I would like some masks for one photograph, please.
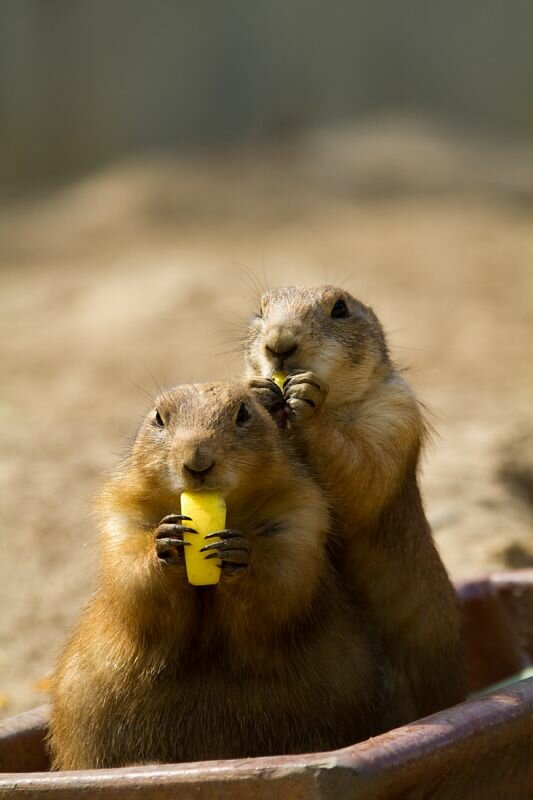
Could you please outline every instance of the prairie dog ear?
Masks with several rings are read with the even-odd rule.
[[[265,409],[280,428],[286,427],[288,416],[288,411],[282,391],[276,383],[272,379],[266,378],[255,378],[248,381],[248,386],[254,399]]]

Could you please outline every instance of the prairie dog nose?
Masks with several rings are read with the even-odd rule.
[[[191,468],[188,464],[184,464],[184,468],[186,472],[190,474],[191,476],[200,480],[204,480],[205,478],[211,470],[214,465],[214,460],[210,465],[205,468],[200,470]]]
[[[270,354],[280,356],[286,357],[293,354],[296,350],[298,346],[298,341],[295,332],[285,327],[277,326],[269,330],[265,338],[265,348]]]
[[[197,478],[203,479],[213,467],[215,462],[211,453],[207,450],[199,446],[198,446],[185,456],[183,465],[185,471]]]

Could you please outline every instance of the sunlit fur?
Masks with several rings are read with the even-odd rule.
[[[324,404],[313,413],[291,420],[289,433],[307,464],[311,466],[329,497],[343,544],[339,566],[352,590],[364,599],[381,633],[387,659],[390,700],[384,727],[405,722],[461,701],[464,695],[460,619],[454,592],[435,547],[423,508],[417,481],[418,462],[426,428],[417,399],[391,361],[382,328],[373,311],[340,288],[325,286],[316,288],[293,287],[274,289],[262,297],[260,314],[252,319],[245,345],[247,375],[269,377],[274,369],[290,373],[295,370],[310,370],[322,381]],[[350,312],[348,318],[333,319],[330,312],[338,299],[344,299]],[[287,358],[270,353],[267,346],[279,351],[296,348]]]
[[[100,574],[95,592],[62,653],[53,683],[50,745],[55,769],[78,769],[325,750],[347,745],[372,733],[377,697],[376,665],[367,638],[334,574],[325,550],[330,523],[324,497],[270,417],[243,385],[180,386],[163,394],[141,426],[133,447],[103,492],[98,505],[102,521]],[[251,549],[249,566],[240,578],[223,572],[218,586],[197,588],[187,583],[183,560],[174,565],[163,564],[155,554],[155,533],[160,520],[169,513],[179,513],[181,489],[196,487],[182,466],[192,458],[215,463],[205,485],[223,491],[228,507],[227,524],[247,538]],[[243,401],[250,415],[244,426],[234,422]],[[156,408],[165,422],[163,430],[155,424]]]

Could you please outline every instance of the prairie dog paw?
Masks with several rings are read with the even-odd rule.
[[[249,381],[248,385],[258,401],[268,412],[280,428],[285,427],[288,415],[288,408],[284,397],[282,391],[272,379],[268,378],[255,378]]]
[[[283,404],[283,393],[272,378],[259,378],[254,378],[249,380],[248,387],[253,393],[257,399],[268,411],[277,406]]]
[[[250,545],[246,538],[239,532],[229,529],[223,531],[209,534],[204,538],[208,540],[215,537],[220,538],[220,541],[216,541],[205,545],[201,548],[200,552],[205,554],[206,559],[216,558],[221,560],[221,568],[224,574],[234,577],[239,577],[244,575],[248,566],[250,557]]]
[[[193,529],[181,523],[191,519],[182,515],[170,514],[163,518],[155,531],[155,549],[157,557],[160,562],[170,565],[179,563],[182,559],[183,549],[189,545],[183,539],[183,534],[187,532],[192,533],[197,532]]]
[[[285,382],[283,388],[284,397],[289,409],[289,415],[291,420],[298,421],[309,417],[321,408],[325,401],[327,396],[329,387],[319,378],[314,373],[307,371],[293,373]]]

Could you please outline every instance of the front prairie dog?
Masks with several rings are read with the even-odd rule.
[[[268,378],[276,371],[290,374],[283,387],[290,429],[302,455],[328,493],[344,546],[340,566],[351,586],[364,595],[371,616],[381,631],[383,647],[388,659],[389,712],[383,726],[400,724],[457,703],[465,698],[459,613],[454,592],[434,544],[425,515],[417,482],[417,470],[425,428],[420,408],[412,392],[391,361],[382,327],[373,311],[341,289],[325,286],[316,288],[291,287],[275,289],[262,296],[260,311],[252,321],[245,347],[248,376]],[[258,392],[279,392],[271,381],[251,381]]]
[[[271,417],[244,385],[210,384],[177,387],[162,394],[142,425],[132,448],[98,503],[102,517],[101,566],[96,592],[62,653],[53,686],[50,742],[55,769],[75,769],[241,757],[332,749],[366,738],[372,731],[376,670],[363,633],[339,587],[325,551],[330,519],[320,490],[309,477]],[[203,488],[221,491],[226,499],[228,528],[212,551],[222,557],[221,580],[216,586],[195,587],[186,582],[183,536],[188,521],[178,515],[181,492]]]

